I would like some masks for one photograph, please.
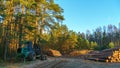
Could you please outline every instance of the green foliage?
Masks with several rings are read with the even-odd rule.
[[[91,42],[90,45],[90,49],[93,50],[97,47],[97,43],[95,42]]]
[[[66,53],[74,49],[77,42],[77,34],[75,32],[71,31],[69,31],[66,25],[60,25],[59,23],[55,23],[54,25],[56,28],[51,30],[51,33],[50,31],[51,36],[48,42],[50,43],[48,44],[52,46],[49,46],[54,49],[60,50],[62,53]]]
[[[101,48],[100,46],[97,46],[93,49],[95,50],[99,50],[100,52]]]
[[[113,42],[110,42],[108,48],[114,48],[115,46]]]

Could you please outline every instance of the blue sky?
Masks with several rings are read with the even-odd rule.
[[[65,20],[64,19],[63,24],[66,24],[69,29],[77,32],[86,32],[87,28],[88,29],[91,31],[96,28],[100,26],[102,27],[104,26],[108,26],[106,25],[110,24],[118,26],[118,24],[120,21],[120,0],[55,0],[55,2],[61,6],[64,10],[63,16],[64,14]]]

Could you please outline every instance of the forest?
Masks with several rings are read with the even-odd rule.
[[[66,19],[64,19],[64,15],[62,14],[64,11],[65,10],[53,1],[55,0],[1,0],[0,3],[0,59],[4,59],[5,60],[10,59],[15,57],[17,53],[17,49],[21,47],[24,41],[31,41],[34,43],[38,43],[43,49],[44,50],[49,48],[58,50],[63,54],[67,54],[72,51],[77,50],[87,49],[92,50],[101,50],[116,47],[120,45],[120,24],[118,24],[118,27],[110,24],[103,27],[99,27],[95,29],[92,31],[87,30],[86,33],[78,32],[73,31],[75,30],[69,30],[65,23],[61,23]]]

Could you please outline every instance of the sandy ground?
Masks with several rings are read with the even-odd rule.
[[[112,63],[98,62],[86,60],[80,59],[76,58],[78,59],[72,58],[61,58],[49,57],[51,58],[47,58],[49,59],[44,61],[39,60],[33,61],[29,63],[22,64],[16,65],[18,64],[13,65],[9,65],[9,66],[3,68],[120,68],[120,63]]]

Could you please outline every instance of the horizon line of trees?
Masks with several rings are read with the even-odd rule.
[[[87,29],[86,34],[82,33],[82,37],[90,42],[96,42],[97,44],[97,50],[101,50],[109,48],[118,47],[120,46],[120,45],[120,22],[118,26],[119,26],[118,28],[117,26],[109,24],[108,26],[99,27],[95,29],[94,29],[92,33],[88,30]]]

